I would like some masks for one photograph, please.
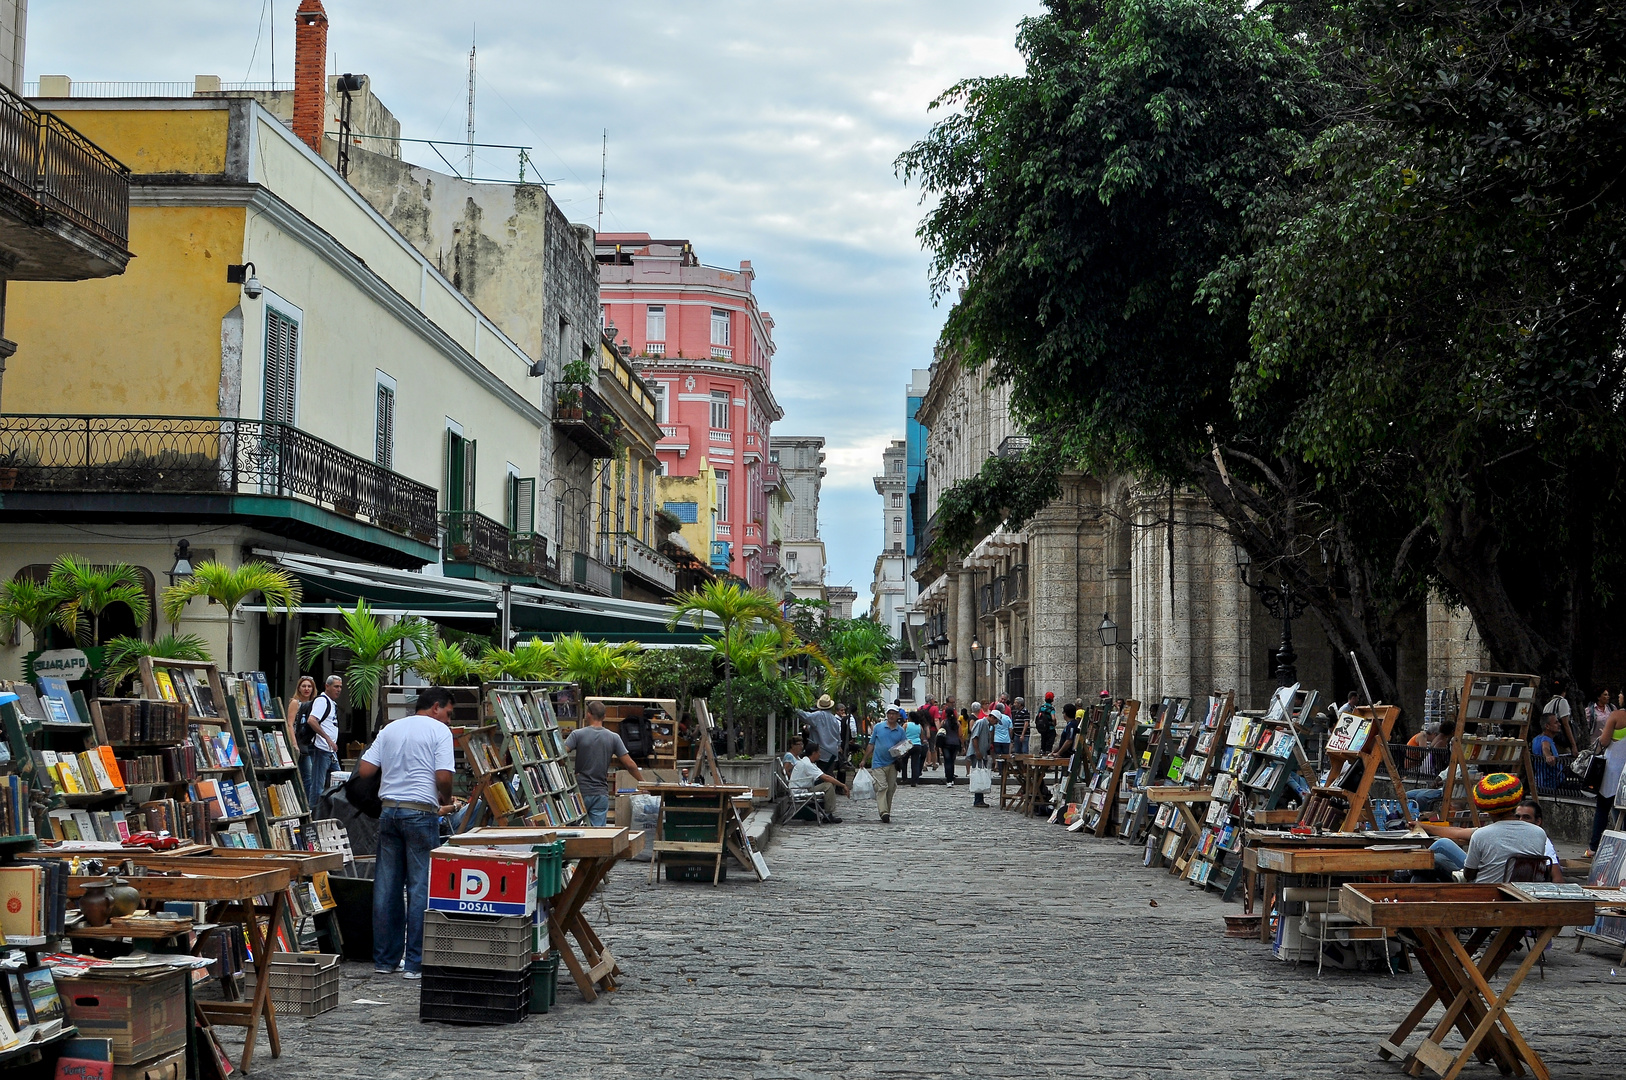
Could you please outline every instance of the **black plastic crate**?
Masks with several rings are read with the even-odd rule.
[[[422,970],[424,989],[457,993],[510,995],[525,994],[529,992],[530,980],[528,968],[513,972],[430,966],[426,965]]]
[[[469,1005],[446,1006],[431,1003],[427,992],[420,1002],[419,1017],[421,1022],[434,1022],[469,1025],[499,1025],[516,1024],[525,1020],[529,1013],[529,995],[519,996],[513,1003],[492,1007],[480,1007]]]

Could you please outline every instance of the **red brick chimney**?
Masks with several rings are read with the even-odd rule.
[[[320,0],[302,0],[296,12],[296,22],[293,132],[320,155],[325,120],[327,80],[325,70],[328,21]]]

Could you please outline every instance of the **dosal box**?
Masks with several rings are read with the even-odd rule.
[[[445,846],[431,852],[428,907],[432,910],[467,914],[500,915],[529,915],[535,910],[537,869],[536,856],[492,849]]]

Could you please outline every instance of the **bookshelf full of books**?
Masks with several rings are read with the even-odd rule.
[[[264,847],[263,810],[244,762],[225,686],[214,663],[141,657],[138,666],[144,694],[148,699],[181,704],[187,714],[185,744],[191,751],[195,776],[189,787],[189,805],[174,807],[175,815],[188,817],[193,841],[219,847],[256,848]]]
[[[1224,746],[1224,737],[1234,709],[1235,691],[1209,694],[1206,708],[1200,720],[1192,724],[1173,753],[1163,781],[1196,791],[1205,785],[1214,771]],[[1148,831],[1144,861],[1149,866],[1171,863],[1171,871],[1183,866],[1185,860],[1181,853],[1187,846],[1189,826],[1186,815],[1180,812],[1180,804],[1164,801],[1158,808]],[[1202,803],[1190,803],[1187,809],[1199,809]]]
[[[289,743],[288,728],[263,672],[251,671],[224,679],[229,712],[252,792],[261,810],[267,847],[282,850],[309,850],[313,842],[310,811],[299,778],[297,748]]]
[[[1182,697],[1166,696],[1161,701],[1141,754],[1118,836],[1134,843],[1141,843],[1153,817],[1145,792],[1147,788],[1162,781],[1174,764],[1177,752],[1187,733],[1188,701]]]
[[[4,728],[4,738],[0,740],[0,804],[0,858],[22,850],[35,847],[35,826],[30,800],[33,759],[25,734],[26,719],[16,703],[8,702],[0,705],[0,719]]]
[[[507,760],[492,771],[492,781],[486,785],[485,795],[493,815],[501,821],[520,816],[535,824],[562,826],[580,824],[587,816],[578,790],[571,761],[553,707],[557,684],[496,683],[485,686],[485,716],[500,734]],[[482,740],[472,740],[465,744],[476,753],[483,752]]]
[[[1099,838],[1105,835],[1113,819],[1128,759],[1135,751],[1139,701],[1129,700],[1123,709],[1111,714],[1103,747],[1094,765],[1089,786],[1086,792],[1080,817],[1083,827]]]
[[[1406,799],[1404,783],[1387,745],[1399,712],[1398,707],[1378,704],[1344,711],[1330,732],[1323,756],[1323,769],[1306,795],[1298,824],[1337,831],[1353,831],[1363,820],[1380,829],[1384,823],[1375,822],[1368,794],[1380,768],[1387,772],[1407,823],[1414,820]]]
[[[1534,675],[1469,671],[1465,674],[1464,685],[1458,704],[1457,731],[1453,737],[1451,758],[1447,768],[1441,812],[1442,820],[1450,821],[1465,814],[1467,819],[1459,824],[1482,824],[1470,793],[1480,777],[1490,772],[1505,772],[1520,776],[1529,792],[1537,790],[1528,740],[1539,676]]]

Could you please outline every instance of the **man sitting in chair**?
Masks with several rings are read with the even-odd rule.
[[[1523,784],[1517,777],[1506,773],[1492,773],[1483,777],[1474,787],[1473,798],[1478,811],[1489,819],[1489,823],[1473,830],[1435,827],[1431,832],[1455,834],[1458,839],[1466,832],[1469,845],[1465,853],[1450,835],[1437,839],[1432,846],[1436,868],[1446,871],[1462,870],[1465,880],[1492,883],[1505,883],[1509,860],[1514,857],[1542,858],[1547,856],[1548,838],[1542,826],[1515,816],[1524,798]]]
[[[797,761],[790,774],[790,782],[793,790],[800,793],[816,791],[822,794],[824,807],[822,821],[840,824],[843,820],[832,813],[834,791],[838,789],[845,794],[849,789],[835,777],[824,772],[820,762],[822,748],[816,743],[808,746],[806,757]]]

